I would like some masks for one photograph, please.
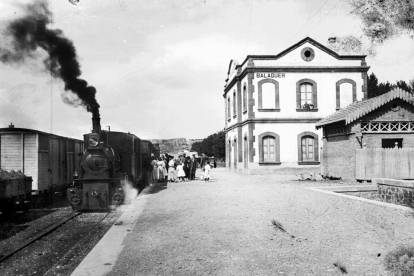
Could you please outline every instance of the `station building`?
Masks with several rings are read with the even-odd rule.
[[[322,129],[317,130],[315,126],[318,121],[356,101],[361,101],[367,97],[367,72],[369,68],[365,61],[365,55],[340,55],[314,40],[307,37],[276,55],[248,55],[240,65],[235,59],[230,61],[224,90],[226,149],[226,167],[233,171],[248,173],[256,173],[264,170],[277,173],[288,170],[299,170],[319,171],[320,166],[320,152],[322,145]]]

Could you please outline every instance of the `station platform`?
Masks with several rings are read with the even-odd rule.
[[[307,188],[326,185],[326,182],[315,182],[295,181],[295,176],[261,175],[245,175],[230,173],[225,168],[212,169],[210,183],[199,180],[177,183],[159,183],[133,200],[118,220],[72,274],[72,276],[99,275],[284,275],[341,275],[339,264],[344,267],[349,275],[385,275],[384,258],[389,251],[401,244],[414,244],[414,220],[406,215],[406,210],[375,204],[369,201],[354,200],[350,197],[338,195]]]

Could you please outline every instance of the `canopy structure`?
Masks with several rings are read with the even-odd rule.
[[[405,101],[412,104],[414,103],[414,98],[413,94],[407,92],[399,88],[395,88],[389,92],[379,96],[366,100],[355,102],[349,105],[345,108],[332,114],[316,123],[316,128],[319,129],[325,125],[341,121],[345,121],[345,124],[348,124],[358,119],[376,109],[388,103],[397,98]]]

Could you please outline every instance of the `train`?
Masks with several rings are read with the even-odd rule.
[[[148,183],[151,159],[159,157],[159,146],[129,133],[105,131],[100,129],[100,119],[93,119],[92,133],[85,134],[83,140],[66,137],[37,130],[24,128],[16,128],[11,123],[8,128],[0,128],[0,208],[0,213],[10,213],[15,211],[47,206],[54,201],[59,201],[62,197],[69,201],[73,209],[82,210],[97,210],[108,209],[123,203],[125,196],[125,184],[128,183],[135,188],[141,191]],[[4,171],[6,178],[1,176]],[[95,141],[99,142],[94,147]],[[89,196],[86,201],[85,195]]]
[[[19,210],[48,205],[50,201],[57,200],[56,195],[64,196],[68,185],[73,182],[73,171],[79,168],[80,160],[83,149],[83,141],[81,140],[57,135],[37,130],[22,128],[16,128],[12,123],[6,128],[0,128],[0,166],[1,172],[6,172],[11,174],[0,180],[0,212],[5,213],[14,210]],[[20,172],[21,176],[13,175],[13,172]]]
[[[132,133],[117,132],[101,129],[99,117],[94,116],[92,119],[92,132],[84,135],[84,150],[80,164],[80,170],[75,173],[76,175],[72,185],[67,190],[67,197],[71,205],[74,210],[91,211],[109,210],[124,203],[126,193],[127,185],[140,191],[149,183],[149,174],[151,170],[151,158],[157,158],[159,155],[159,148],[149,141],[140,139]]]

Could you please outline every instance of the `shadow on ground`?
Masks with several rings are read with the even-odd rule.
[[[155,184],[153,184],[155,185],[149,188],[151,189],[149,189],[144,193],[147,194],[154,194],[162,191],[166,189],[167,189],[167,182],[159,182]]]

